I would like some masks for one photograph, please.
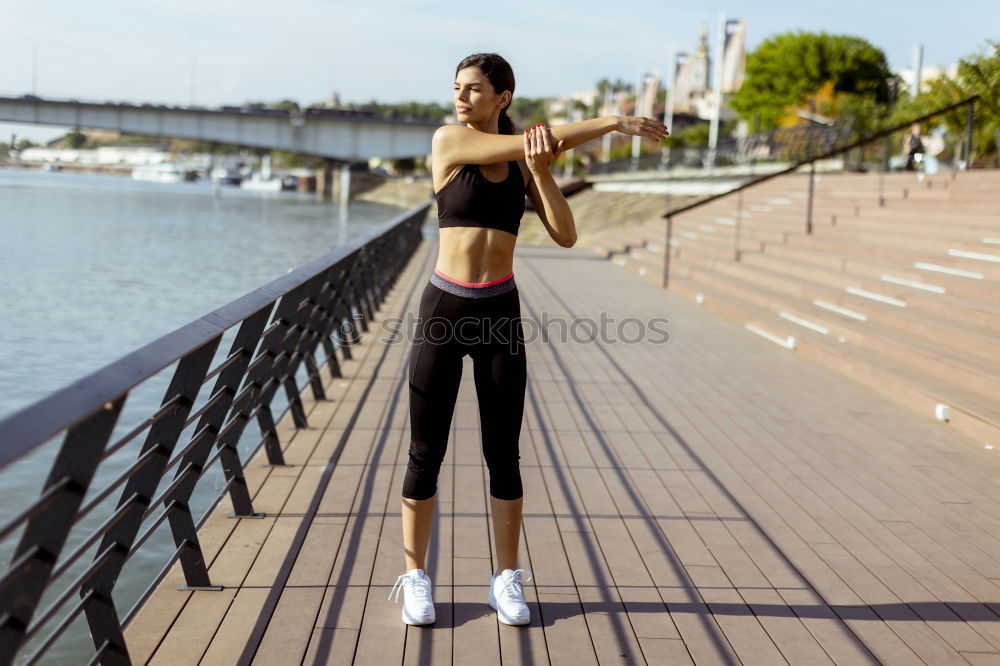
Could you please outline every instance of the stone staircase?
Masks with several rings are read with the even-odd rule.
[[[879,174],[823,174],[814,180],[813,234],[806,234],[808,173],[782,176],[673,217],[671,228],[668,288],[770,340],[849,377],[929,418],[950,425],[983,446],[1000,446],[1000,170],[977,170],[919,178],[911,173],[885,174],[884,206],[878,204]],[[666,220],[658,216],[584,244],[595,252],[657,284],[662,284],[667,236]]]

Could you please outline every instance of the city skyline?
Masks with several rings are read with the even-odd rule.
[[[6,28],[0,47],[0,94],[16,96],[33,92],[43,97],[198,105],[210,107],[289,98],[305,105],[329,99],[335,90],[344,102],[450,102],[452,70],[463,56],[480,51],[498,52],[511,62],[517,82],[515,97],[556,97],[591,88],[602,78],[633,82],[640,70],[656,72],[665,80],[670,50],[693,51],[701,28],[708,28],[712,48],[719,13],[746,20],[748,53],[771,35],[797,30],[855,35],[883,49],[894,72],[911,66],[914,44],[924,44],[924,66],[948,66],[959,58],[983,51],[990,37],[977,19],[992,12],[982,0],[968,3],[965,14],[939,13],[928,3],[867,3],[851,0],[835,8],[818,2],[801,2],[792,12],[774,2],[713,4],[668,9],[644,0],[614,7],[588,0],[576,4],[577,12],[560,12],[538,4],[514,1],[488,11],[448,2],[432,7],[411,0],[342,6],[308,0],[282,5],[220,2],[212,4],[155,0],[137,5],[105,0],[78,5],[59,0],[27,6],[0,0]],[[41,143],[64,133],[66,128],[0,123],[0,140],[8,141],[11,133]],[[37,46],[37,87],[33,88],[33,63]],[[402,64],[408,73],[392,78]]]

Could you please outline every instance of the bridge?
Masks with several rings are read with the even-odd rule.
[[[412,120],[376,118],[362,112],[309,108],[298,111],[273,109],[224,107],[220,109],[70,100],[52,100],[27,95],[19,97],[0,97],[0,121],[27,124],[37,124],[117,130],[123,132],[232,144],[267,150],[289,151],[341,161],[366,161],[372,157],[391,159],[418,157],[430,154],[431,137],[439,124]]]
[[[434,580],[437,623],[408,627],[386,595],[403,567],[399,489],[407,461],[407,337],[391,335],[416,307],[439,248],[419,232],[430,202],[389,221],[369,238],[315,260],[0,422],[0,470],[8,472],[46,440],[57,443],[45,483],[0,529],[0,540],[20,536],[0,585],[0,663],[37,663],[78,617],[86,617],[85,653],[101,664],[442,663],[964,664],[1000,662],[1000,535],[997,389],[999,172],[982,170],[918,178],[913,174],[813,174],[803,165],[577,247],[519,246],[513,263],[526,324],[529,379],[520,449],[525,501],[519,566],[534,573],[525,590],[533,621],[523,628],[503,625],[485,601],[494,559],[488,489],[470,358],[466,364],[440,484],[426,568]],[[162,524],[169,538],[145,592],[123,604],[116,588],[124,565],[155,540]],[[138,385],[164,371],[154,408],[114,427]],[[538,336],[540,321],[582,322],[574,336]],[[636,324],[668,318],[668,339],[637,336]],[[201,516],[192,513],[194,487],[206,487],[213,500]],[[126,457],[96,484],[94,470],[117,453]],[[65,545],[71,527],[86,517],[90,532]],[[97,513],[105,497],[118,503]]]

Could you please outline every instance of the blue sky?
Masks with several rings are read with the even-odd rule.
[[[970,0],[960,3],[890,0],[716,2],[676,3],[648,0],[550,2],[510,0],[495,2],[436,2],[432,0],[358,0],[350,3],[314,0],[259,1],[121,0],[0,0],[0,96],[31,93],[33,49],[37,44],[37,94],[46,97],[184,104],[191,100],[192,56],[195,60],[194,103],[205,106],[290,98],[305,104],[325,99],[336,89],[346,102],[416,100],[449,104],[454,68],[463,56],[480,51],[498,52],[512,63],[517,81],[515,95],[550,96],[591,88],[599,78],[634,80],[640,70],[666,72],[670,48],[692,51],[703,25],[713,34],[720,13],[747,20],[750,50],[770,35],[798,29],[860,36],[883,48],[893,69],[911,66],[913,44],[924,43],[924,65],[946,65],[985,48],[1000,15],[996,0]],[[21,137],[43,142],[66,129],[0,124],[0,137],[7,140],[13,130]]]

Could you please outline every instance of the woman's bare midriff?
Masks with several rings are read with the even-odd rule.
[[[488,282],[506,277],[512,272],[513,254],[517,239],[517,235],[497,229],[474,227],[445,227],[439,229],[440,245],[435,269],[447,276],[465,282]],[[501,165],[482,165],[481,170],[486,178],[498,183],[504,179],[493,170]],[[447,175],[446,184],[462,169],[460,165]]]
[[[438,256],[435,268],[448,277],[467,282],[488,282],[505,277],[512,272],[513,254],[517,236],[508,232],[490,228],[468,227],[446,227],[440,229],[440,240]]]

